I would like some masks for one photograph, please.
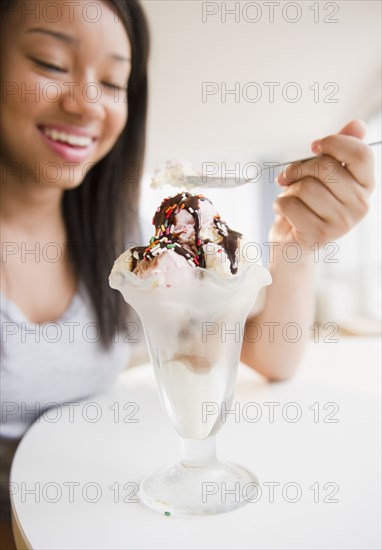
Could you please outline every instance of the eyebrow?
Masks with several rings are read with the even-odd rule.
[[[78,45],[78,40],[71,36],[60,32],[49,30],[51,29],[37,28],[32,28],[28,30],[27,29],[27,33],[40,33],[49,35],[61,40],[67,43],[75,45]]]
[[[48,35],[60,40],[68,44],[78,46],[79,42],[77,39],[70,35],[48,29],[42,28],[32,28],[27,31],[27,33],[40,33]],[[121,55],[119,54],[113,53],[108,56],[118,61],[125,62],[131,62],[130,58]]]

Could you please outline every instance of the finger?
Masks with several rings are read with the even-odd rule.
[[[284,192],[283,196],[292,197],[296,197],[322,220],[328,223],[338,223],[345,217],[345,213],[351,210],[346,208],[330,191],[317,180],[312,177],[306,177],[289,186]],[[346,224],[349,222],[346,219]]]
[[[358,184],[350,173],[331,157],[327,156],[322,156],[300,164],[289,165],[285,168],[279,180],[283,186],[285,181],[289,185],[306,178],[310,178],[314,177],[318,184],[322,184],[343,204],[356,209],[361,208],[364,210],[368,204],[368,193],[365,188]]]
[[[344,204],[340,201],[320,182],[311,177],[307,177],[289,186],[284,192],[284,196],[291,197],[296,197],[322,220],[331,225],[333,229],[338,228],[339,232],[343,234],[348,231],[367,213],[368,205],[366,201],[358,203],[354,198],[351,205]],[[361,187],[353,183],[353,187]],[[355,195],[350,194],[353,198]]]
[[[334,158],[341,164],[345,164],[346,168],[358,183],[371,191],[374,185],[374,159],[371,147],[364,143],[357,137],[342,134],[327,136],[319,141],[313,150],[320,155],[328,155]]]
[[[365,122],[361,120],[355,119],[346,124],[337,134],[352,136],[362,140],[365,136],[367,131],[367,126]],[[317,147],[322,140],[317,140],[311,143],[312,152],[316,152]]]
[[[339,134],[343,135],[347,135],[356,137],[362,140],[365,137],[367,129],[367,126],[365,122],[361,120],[353,120],[347,124],[340,130]]]
[[[340,165],[341,164],[330,156],[326,155],[321,157],[316,157],[301,163],[294,163],[287,165],[279,175],[278,182],[283,186],[288,185],[306,177],[313,177],[321,182],[328,187],[329,190],[334,193],[340,181],[347,180],[347,183],[353,180],[353,178],[345,168]]]
[[[306,241],[306,235],[309,230],[311,242],[322,242],[325,238],[328,224],[298,198],[294,196],[281,196],[276,199],[273,204],[273,208],[276,214],[283,216],[292,227],[300,243]]]

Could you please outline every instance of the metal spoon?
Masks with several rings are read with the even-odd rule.
[[[197,187],[212,188],[228,188],[237,187],[252,182],[259,181],[261,174],[271,168],[274,170],[291,164],[301,163],[310,160],[316,159],[319,157],[315,156],[298,160],[275,164],[262,168],[258,166],[259,171],[256,178],[248,178],[250,179],[241,178],[218,176],[214,176],[206,174],[203,174],[199,176],[189,176],[185,175],[179,183],[184,187],[189,188]],[[372,147],[382,144],[382,140],[376,142],[367,144]]]

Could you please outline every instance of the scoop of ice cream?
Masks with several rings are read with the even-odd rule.
[[[218,244],[228,258],[231,273],[236,274],[238,265],[238,254],[239,244],[242,234],[230,229],[207,198],[202,195],[194,195],[184,192],[164,200],[154,215],[153,222],[156,231],[154,239],[159,241],[163,238],[171,238],[185,247],[194,254],[194,261],[196,265],[203,268],[207,267],[206,262],[206,250],[205,245],[212,243]],[[215,253],[216,249],[210,249],[210,254]]]
[[[242,246],[245,242],[241,233],[233,230],[223,221],[209,199],[201,195],[193,195],[185,191],[164,199],[154,214],[153,221],[155,233],[147,247],[135,247],[124,253],[117,261],[118,267],[131,272],[143,279],[153,278],[153,285],[169,286],[180,277],[186,278],[192,274],[187,274],[190,268],[197,268],[206,269],[228,277],[235,276],[241,268],[247,261],[241,253]]]
[[[181,271],[183,280],[191,277],[190,269],[190,265],[195,266],[194,263],[190,264],[189,261],[192,256],[188,257],[188,252],[186,251],[182,254],[176,253],[174,249],[161,248],[163,252],[155,256],[151,259],[144,258],[137,266],[134,271],[135,274],[143,279],[154,278],[154,286],[170,286],[176,282]]]
[[[166,235],[172,235],[180,242],[194,248],[195,253],[202,242],[207,241],[215,242],[221,240],[219,236],[216,220],[220,219],[219,214],[208,199],[202,195],[194,195],[184,192],[169,198],[166,198],[158,208],[153,219],[153,224],[155,227],[155,236],[159,238]],[[200,239],[201,243],[197,244]]]

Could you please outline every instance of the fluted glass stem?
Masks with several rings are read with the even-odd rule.
[[[209,466],[217,461],[216,452],[216,443],[215,436],[211,436],[202,440],[181,438],[181,465],[187,467],[192,467],[197,468]]]

